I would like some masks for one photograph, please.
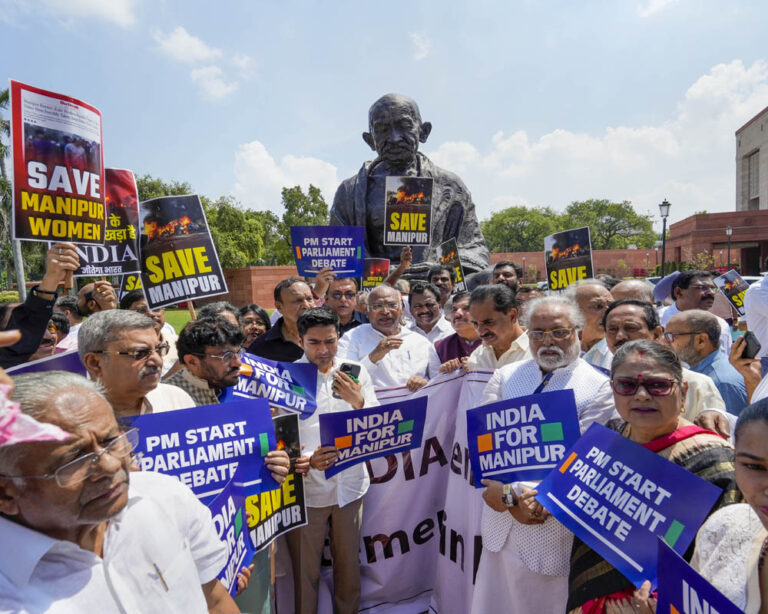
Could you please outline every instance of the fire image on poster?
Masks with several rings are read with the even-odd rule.
[[[731,270],[719,276],[712,280],[742,317],[745,313],[743,303],[745,293],[749,285],[740,275],[736,270]]]
[[[454,269],[456,278],[454,286],[456,292],[462,292],[466,290],[466,284],[463,269],[460,258],[456,238],[452,238],[441,244],[439,248],[439,262]]]
[[[589,226],[553,234],[545,237],[545,260],[549,289],[559,291],[580,280],[593,277],[592,251]]]
[[[104,246],[79,246],[77,250],[80,260],[80,267],[75,271],[74,276],[91,276],[122,275],[139,272],[138,253],[138,192],[133,172],[128,170],[106,168],[105,171],[106,225]]]
[[[15,239],[41,241],[67,241],[78,244],[103,245],[105,225],[104,179],[101,114],[96,108],[70,97],[37,88],[12,80],[10,86],[13,157],[13,235]]]
[[[385,179],[385,231],[384,244],[399,246],[430,246],[433,183],[433,179],[422,177],[390,176]]]
[[[139,204],[141,280],[149,308],[153,309],[190,300],[227,293],[227,288],[201,203],[197,194],[155,198]]]
[[[364,261],[363,275],[360,286],[363,291],[370,292],[376,287],[382,284],[390,272],[390,260],[382,258],[366,258]]]

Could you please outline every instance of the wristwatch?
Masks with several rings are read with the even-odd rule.
[[[513,507],[517,504],[517,500],[515,496],[514,490],[511,484],[504,484],[502,492],[502,500],[504,504],[508,507]]]

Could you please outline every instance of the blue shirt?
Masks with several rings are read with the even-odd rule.
[[[727,412],[738,416],[744,407],[748,404],[745,383],[742,375],[733,367],[725,356],[718,349],[694,365],[689,366],[691,370],[708,376],[713,380],[725,403]]]

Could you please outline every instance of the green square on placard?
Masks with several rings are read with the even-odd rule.
[[[685,528],[685,525],[674,519],[670,526],[666,532],[663,539],[670,547],[674,547],[674,546],[679,539],[681,535]]]
[[[238,537],[242,528],[242,508],[239,508],[234,520],[235,533]]]
[[[403,434],[401,433],[412,432],[414,424],[414,420],[411,420],[398,423],[397,434]]]
[[[562,422],[551,422],[540,424],[541,442],[562,441],[564,437]]]
[[[362,257],[361,252],[361,246],[358,246],[357,249],[357,258],[360,259]]]
[[[305,388],[297,384],[291,384],[292,389],[296,394],[304,396],[305,392]]]
[[[265,457],[269,451],[269,441],[267,433],[259,433],[260,455]]]

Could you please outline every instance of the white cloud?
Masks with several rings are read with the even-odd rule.
[[[129,27],[135,24],[136,20],[135,10],[138,0],[44,0],[40,2],[34,2],[30,0],[0,0],[0,21],[13,23],[15,14],[33,13],[37,15],[47,13],[66,23],[71,23],[77,20],[86,19],[94,19],[107,21],[122,27]]]
[[[231,59],[231,63],[239,70],[242,77],[250,77],[253,73],[255,69],[255,62],[250,56],[243,54],[236,54]]]
[[[661,11],[671,5],[676,4],[679,0],[646,0],[637,6],[637,12],[641,17],[646,18],[651,16]]]
[[[524,130],[508,133],[499,130],[488,143],[444,142],[428,154],[437,164],[460,174],[473,194],[479,217],[486,218],[494,211],[516,204],[547,205],[562,210],[572,201],[593,198],[632,201],[638,212],[658,214],[657,204],[666,197],[673,205],[671,218],[679,220],[699,210],[726,211],[735,209],[734,131],[762,109],[768,99],[768,64],[761,60],[747,67],[738,59],[729,63],[717,65],[691,85],[668,119],[657,125],[608,127],[600,134],[575,133],[563,127],[534,139]]]
[[[153,32],[153,37],[158,44],[161,51],[176,61],[192,64],[210,62],[220,58],[222,54],[221,50],[209,45],[202,40],[188,33],[184,27],[178,26],[172,32],[165,34],[159,31]]]
[[[239,85],[235,82],[226,83],[223,77],[223,72],[218,66],[212,65],[193,69],[191,72],[191,77],[193,81],[202,91],[207,98],[213,100],[217,100],[226,97],[235,91]]]
[[[413,45],[413,52],[412,56],[414,60],[419,61],[423,60],[429,55],[431,48],[431,41],[425,32],[410,32],[409,36]]]
[[[329,205],[338,185],[336,166],[317,158],[286,155],[277,162],[260,141],[253,141],[240,146],[235,155],[235,185],[233,189],[233,195],[248,208],[259,209],[270,209],[279,213],[275,208],[280,206],[282,188],[300,185],[305,192],[310,183],[319,188]]]

